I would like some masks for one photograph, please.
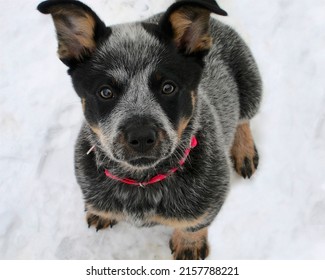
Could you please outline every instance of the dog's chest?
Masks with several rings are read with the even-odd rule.
[[[96,212],[100,211],[103,216],[108,216],[112,219],[125,221],[138,227],[151,226],[158,224],[171,225],[174,223],[174,219],[182,219],[186,216],[193,217],[193,211],[198,212],[203,212],[198,210],[194,205],[201,205],[198,200],[203,201],[202,205],[204,205],[206,199],[203,194],[199,196],[197,195],[193,196],[194,191],[192,189],[190,185],[186,185],[181,181],[177,180],[177,184],[169,185],[159,188],[151,187],[141,188],[132,186],[132,187],[121,186],[121,188],[116,188],[114,193],[106,194],[99,196],[97,203],[91,202],[92,208],[96,209]],[[106,198],[110,196],[109,200],[102,198]]]
[[[146,212],[131,212],[126,209],[123,212],[123,216],[125,221],[137,227],[149,227],[157,224],[158,223],[154,222],[154,217],[156,216],[156,212],[157,211],[153,210]]]
[[[152,224],[151,220],[161,209],[161,203],[163,199],[163,194],[159,191],[155,191],[144,188],[135,188],[132,194],[125,198],[123,205],[123,209],[122,211],[124,216],[127,221],[137,226],[143,226]]]

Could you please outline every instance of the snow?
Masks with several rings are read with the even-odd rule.
[[[325,67],[324,0],[315,0],[306,5],[304,1],[277,0],[273,1],[219,0],[219,5],[229,13],[229,17],[223,20],[240,32],[250,46],[261,70],[264,83],[264,95],[263,104],[259,113],[252,122],[253,133],[260,153],[261,161],[259,170],[250,181],[246,181],[233,174],[231,191],[225,204],[209,231],[211,250],[210,259],[325,259],[325,84],[324,79]],[[88,229],[84,216],[82,197],[74,176],[73,165],[73,147],[83,117],[80,102],[73,90],[65,67],[56,57],[56,41],[51,18],[36,12],[37,1],[9,1],[1,0],[0,31],[0,187],[0,259],[171,259],[168,243],[172,229],[161,226],[150,228],[136,228],[122,222],[112,229],[96,233],[95,229]],[[167,8],[172,0],[88,0],[84,2],[93,8],[108,25],[145,18]]]

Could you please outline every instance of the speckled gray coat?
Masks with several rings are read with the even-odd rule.
[[[128,170],[110,159],[98,139],[85,122],[77,141],[75,154],[76,164],[76,175],[84,196],[85,202],[99,211],[120,212],[124,214],[125,219],[139,226],[152,225],[151,217],[157,215],[169,218],[186,219],[191,220],[208,213],[204,221],[192,228],[186,229],[192,231],[205,227],[211,223],[222,205],[228,191],[231,164],[229,154],[237,125],[242,120],[248,120],[256,114],[260,103],[261,95],[261,79],[254,60],[247,46],[233,29],[217,20],[211,19],[210,24],[211,32],[214,42],[211,50],[205,59],[206,64],[198,90],[198,97],[195,109],[191,120],[183,135],[180,143],[173,154],[152,169],[145,172]],[[110,55],[125,59],[119,52],[133,53],[132,59],[124,61],[128,66],[132,65],[136,68],[140,65],[150,65],[155,63],[155,53],[159,51],[161,47],[155,45],[153,38],[140,24],[112,27],[112,34],[110,40],[117,40],[114,52],[110,51]],[[126,185],[106,177],[103,170],[109,166],[111,172],[118,176],[144,180],[177,164],[179,156],[188,145],[190,138],[194,133],[197,137],[199,145],[193,150],[183,169],[161,182],[142,188]],[[118,42],[129,37],[141,38],[141,44],[132,42],[120,50]],[[143,75],[133,77],[132,84],[141,84],[147,78]],[[105,51],[103,47],[95,55],[95,60],[103,60]],[[139,113],[143,108],[143,101],[132,104],[134,110],[139,103]],[[148,48],[137,56],[136,46]],[[89,155],[85,154],[94,144],[98,147]],[[157,22],[161,15],[149,19],[149,22]],[[123,76],[123,70],[117,68],[113,69]],[[102,123],[102,129],[107,128],[107,124]],[[127,105],[124,105],[123,112],[127,111]],[[119,108],[119,115],[124,115]],[[116,119],[113,114],[112,121]],[[153,56],[148,58],[149,53]]]

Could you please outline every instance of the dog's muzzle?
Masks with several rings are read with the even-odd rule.
[[[111,152],[115,159],[136,168],[151,168],[170,155],[174,144],[163,125],[153,118],[149,117],[133,117],[125,120],[123,122],[118,129],[111,146]]]
[[[127,126],[125,130],[124,135],[126,142],[130,149],[131,149],[135,152],[140,154],[144,154],[150,152],[155,146],[157,142],[158,136],[158,132],[154,125],[142,125],[142,126],[133,124]]]

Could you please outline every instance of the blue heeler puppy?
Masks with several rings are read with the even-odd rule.
[[[170,241],[170,246],[174,259],[205,259],[209,253],[207,237],[208,227],[217,215],[226,197],[229,187],[229,178],[232,165],[241,176],[250,178],[258,166],[258,156],[248,122],[257,112],[261,97],[261,79],[255,62],[247,46],[235,31],[228,26],[210,17],[211,13],[225,16],[226,12],[222,10],[214,0],[200,0],[176,1],[166,12],[145,21],[107,27],[89,7],[78,1],[45,1],[38,6],[39,12],[51,14],[57,31],[59,57],[69,68],[74,88],[80,98],[85,118],[75,147],[75,173],[85,201],[88,224],[100,230],[114,225],[119,221],[128,221],[138,226],[167,225],[175,229]]]

